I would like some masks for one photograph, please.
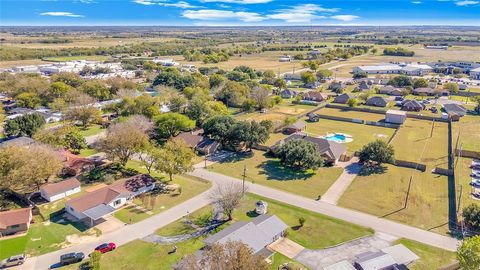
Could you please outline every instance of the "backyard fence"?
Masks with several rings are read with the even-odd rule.
[[[388,123],[384,122],[367,121],[366,121],[365,122],[366,125],[381,126],[379,127],[393,128],[397,129],[401,126],[397,124]]]
[[[427,165],[423,164],[409,161],[399,160],[395,160],[394,164],[393,165],[400,167],[410,168],[418,170],[422,172],[425,172],[426,170],[426,166]]]
[[[398,126],[391,137],[390,138],[387,143],[389,146],[390,144],[396,136],[398,133],[401,127],[402,126]]]
[[[444,168],[436,167],[432,170],[432,174],[433,173],[446,176],[452,176],[453,174],[454,173],[450,170]]]
[[[252,145],[252,148],[260,151],[267,152],[270,150],[270,147],[263,145],[256,144]]]
[[[349,107],[340,105],[332,104],[327,104],[326,108],[332,108],[346,110],[357,111],[362,112],[366,112],[380,114],[385,115],[386,111],[386,110],[367,108]]]
[[[456,93],[453,93],[450,95],[455,96],[469,97],[480,96],[480,93],[476,92],[468,92],[460,91]]]
[[[461,155],[461,157],[474,158],[480,159],[480,152],[473,151],[467,150],[465,150],[455,149],[455,155],[457,156]]]
[[[449,119],[446,119],[439,117],[428,116],[422,115],[411,114],[407,113],[407,117],[409,118],[413,118],[422,120],[426,120],[433,121],[433,120],[441,122],[449,122]]]
[[[363,120],[350,118],[342,117],[327,115],[323,115],[317,114],[319,118],[323,118],[325,119],[341,121],[355,123],[360,124],[364,124],[364,122]]]

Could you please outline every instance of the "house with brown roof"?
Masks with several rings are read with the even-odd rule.
[[[394,96],[400,96],[403,94],[402,89],[394,87],[390,85],[388,85],[386,86],[380,87],[377,91],[378,94],[384,94]]]
[[[62,174],[64,175],[71,176],[75,176],[81,173],[88,171],[92,169],[97,165],[95,161],[89,158],[82,157],[74,154],[67,150],[65,150],[60,152],[63,159],[63,163],[64,167],[62,170]]]
[[[326,93],[322,93],[317,91],[311,91],[304,93],[302,97],[303,100],[313,101],[320,102],[324,101],[328,99],[328,95]]]
[[[350,93],[344,93],[334,98],[333,103],[345,104],[347,103],[349,99],[355,98],[355,95],[354,95]]]
[[[81,192],[81,183],[75,178],[71,178],[69,179],[54,183],[50,183],[43,185],[40,189],[40,195],[45,199],[50,202],[58,200],[66,197],[73,194]]]
[[[418,112],[424,109],[425,109],[425,105],[422,103],[416,100],[404,100],[406,101],[402,102],[402,110],[409,111],[414,111]]]
[[[65,208],[66,212],[76,218],[76,219],[86,221],[92,226],[102,221],[104,217],[111,214],[115,211],[140,194],[148,192],[152,190],[156,187],[156,180],[148,174],[143,174],[119,180],[108,186],[96,190],[79,197],[68,200],[65,204]]]
[[[199,152],[201,154],[212,154],[221,148],[221,144],[205,136],[198,132],[182,132],[173,139],[179,141],[179,140],[183,141],[186,145],[195,151]]]
[[[0,212],[0,237],[6,236],[13,235],[18,233],[27,232],[30,226],[32,219],[32,213],[30,208],[20,208],[22,209],[17,209],[6,211]]]
[[[328,163],[332,164],[336,164],[342,157],[346,155],[347,149],[345,145],[329,140],[322,138],[312,137],[300,132],[291,135],[279,141],[273,146],[271,147],[270,151],[274,154],[276,154],[278,148],[285,143],[291,140],[299,139],[300,140],[305,140],[314,143],[317,147],[320,154],[325,160]]]

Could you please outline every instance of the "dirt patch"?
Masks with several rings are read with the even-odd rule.
[[[87,235],[80,235],[76,234],[68,235],[66,237],[66,241],[58,245],[62,248],[65,248],[70,246],[74,244],[76,244],[88,242],[94,240],[96,237],[96,235],[94,231],[93,230],[88,232],[90,233]]]
[[[290,115],[297,115],[302,113],[306,111],[307,110],[302,108],[298,108],[292,107],[294,108],[284,107],[280,107],[277,112]]]

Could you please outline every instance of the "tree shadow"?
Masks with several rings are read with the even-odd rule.
[[[383,165],[369,166],[363,165],[360,170],[359,173],[360,176],[368,176],[374,174],[382,174],[386,172],[388,168],[386,168],[388,167]]]
[[[304,171],[300,169],[296,169],[288,167],[282,165],[279,160],[267,160],[258,165],[257,168],[260,168],[259,174],[263,174],[267,176],[267,180],[277,180],[281,181],[298,180],[307,180],[315,174],[312,170]]]
[[[241,153],[237,153],[230,155],[227,156],[218,161],[218,163],[234,163],[239,162],[252,157],[253,155],[252,153],[242,152]]]
[[[55,212],[51,213],[49,217],[49,221],[53,223],[66,226],[70,225],[74,227],[81,232],[83,232],[89,229],[87,225],[80,221],[75,221],[75,222],[68,219],[65,215],[65,211],[66,210],[62,209]]]
[[[251,218],[254,218],[260,215],[258,214],[257,214],[255,210],[251,210],[247,212],[246,211],[246,215]]]

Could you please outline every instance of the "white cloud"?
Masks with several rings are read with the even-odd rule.
[[[45,16],[50,16],[67,17],[85,17],[84,15],[80,15],[69,12],[42,12],[44,13],[40,13],[40,15]]]
[[[134,0],[133,2],[135,3],[149,6],[150,5],[156,5],[168,7],[176,7],[185,9],[190,8],[197,8],[197,6],[192,5],[187,2],[183,1],[175,2],[170,2],[166,0]]]
[[[424,2],[418,1],[413,1],[410,3],[415,4],[421,4]]]
[[[347,22],[352,21],[359,18],[359,16],[353,15],[334,15],[336,16],[331,16],[331,18],[338,20],[345,21]]]
[[[459,1],[455,2],[455,5],[460,6],[464,6],[475,5],[480,3],[479,1],[465,0],[463,1]]]
[[[203,2],[216,2],[227,3],[244,4],[257,4],[268,3],[274,0],[200,0]]]
[[[189,19],[207,21],[230,20],[234,19],[235,20],[239,20],[245,22],[258,22],[266,19],[259,14],[252,12],[237,12],[225,10],[217,10],[209,9],[207,10],[189,10],[182,12],[182,16]]]
[[[289,9],[284,9],[278,10],[273,14],[267,15],[268,19],[283,20],[289,23],[308,23],[316,19],[322,19],[326,17],[318,14],[319,13],[331,13],[336,12],[340,9],[334,8],[323,8],[322,6],[314,4],[304,4],[302,5],[295,6]]]

